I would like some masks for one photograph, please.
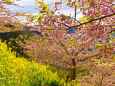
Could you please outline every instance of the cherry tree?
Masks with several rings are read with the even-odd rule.
[[[39,28],[38,26],[37,30],[42,32],[43,36],[37,43],[37,45],[33,43],[35,42],[30,42],[29,41],[30,45],[25,47],[30,47],[31,46],[34,50],[31,55],[36,55],[36,57],[39,56],[41,58],[32,58],[37,61],[42,61],[47,62],[48,60],[48,63],[52,62],[60,67],[71,70],[71,74],[72,73],[69,77],[73,80],[75,80],[77,75],[76,76],[76,72],[78,73],[81,71],[86,71],[89,75],[94,77],[89,79],[89,84],[95,83],[101,86],[103,85],[106,86],[106,83],[104,83],[104,80],[110,76],[114,70],[114,66],[115,48],[115,40],[114,36],[115,32],[114,26],[115,22],[114,23],[115,17],[115,7],[114,0],[74,0],[76,1],[68,0],[62,0],[54,2],[50,4],[47,4],[43,1],[45,0],[39,1],[36,0],[36,4],[40,5],[35,9],[38,9],[39,11],[38,15],[32,16],[33,15],[28,15],[28,21],[30,22],[34,20],[39,23]],[[0,20],[3,22],[7,20],[10,24],[12,20],[13,21],[14,21],[12,17],[22,14],[18,13],[13,15],[10,11],[5,8],[3,4],[14,4],[10,1],[8,0],[4,0],[0,2],[0,7],[2,10],[0,11],[1,15]],[[63,15],[65,14],[58,15],[54,14],[62,7],[62,4],[65,4],[70,7],[74,9],[75,9],[75,18],[73,18],[69,16]],[[81,13],[82,11],[83,16],[80,20],[76,20],[76,15],[80,12],[76,12],[80,10]],[[49,7],[53,5],[54,5],[55,9],[53,11],[49,9],[51,8]],[[7,13],[5,14],[1,13],[3,12]],[[82,77],[88,79],[87,77]],[[82,83],[85,84],[85,81]],[[99,79],[98,81],[96,80]],[[67,79],[66,82],[68,81]]]
[[[12,12],[11,11],[7,6],[13,5],[16,6],[21,7],[19,5],[14,3],[14,1],[10,0],[3,0],[1,1],[0,2],[0,21],[1,25],[6,25],[13,26],[17,27],[18,26],[20,21],[15,17],[20,16],[24,16],[25,14],[25,12],[14,12],[16,13]],[[20,0],[18,0],[18,1],[19,1]]]
[[[55,51],[51,53],[58,52],[56,53],[60,53],[56,55],[58,56],[53,57],[52,58],[53,62],[55,59],[55,63],[57,61],[64,63],[64,62],[72,66],[72,78],[74,81],[76,77],[75,73],[77,65],[78,66],[85,64],[84,66],[85,68],[88,72],[92,72],[94,70],[90,71],[92,66],[95,66],[96,69],[101,70],[100,66],[99,66],[101,63],[104,64],[108,63],[108,65],[112,65],[112,67],[108,67],[111,68],[115,65],[113,64],[112,64],[114,55],[115,54],[114,39],[115,41],[114,34],[115,34],[114,31],[115,31],[114,27],[115,21],[114,23],[115,17],[115,7],[114,0],[80,0],[76,1],[68,0],[62,0],[54,2],[50,4],[47,4],[43,1],[45,0],[39,1],[36,0],[36,4],[40,5],[37,8],[39,11],[38,15],[32,16],[31,14],[31,18],[30,21],[32,21],[35,19],[39,24],[38,30],[41,31],[43,31],[44,36],[45,35],[47,34],[49,38],[49,45],[48,43],[49,49],[51,49]],[[77,20],[63,14],[59,15],[56,15],[55,12],[56,12],[60,9],[61,9],[63,3],[72,8],[75,9],[75,17],[77,13],[76,10],[80,10],[81,13],[82,11],[83,16],[81,19]],[[53,11],[49,9],[51,5],[54,5],[55,9]],[[52,46],[50,43],[51,41],[53,44]],[[106,74],[102,72],[102,76],[104,74]],[[101,86],[102,82],[99,83],[101,83],[100,86]],[[99,59],[98,61],[96,60]],[[97,62],[98,64],[95,63]],[[106,72],[108,71],[103,71]]]

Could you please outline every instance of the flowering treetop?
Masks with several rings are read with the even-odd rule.
[[[74,46],[71,46],[71,49],[67,49],[69,50],[74,49],[75,51],[90,49],[88,50],[94,49],[95,45],[96,42],[100,43],[99,40],[100,40],[105,44],[107,44],[106,40],[109,38],[113,40],[114,28],[115,13],[114,0],[79,0],[75,1],[69,0],[62,0],[54,2],[51,4],[50,5],[45,3],[44,0],[40,1],[38,1],[36,0],[36,4],[40,4],[39,5],[37,8],[39,11],[38,15],[33,16],[31,19],[33,20],[35,19],[38,23],[39,21],[39,30],[42,30],[49,35],[51,39],[58,39],[62,40],[63,38],[67,39],[68,38],[66,37],[71,38],[72,42],[74,41]],[[76,10],[80,10],[82,12],[83,16],[80,20],[77,20],[63,14],[59,15],[55,15],[55,12],[61,9],[63,3],[64,3],[68,6]],[[55,7],[54,11],[52,11],[49,9],[51,5],[54,5]],[[65,40],[65,43],[63,40],[63,42],[65,46],[70,42],[66,42],[69,40]],[[68,34],[66,34],[70,32],[68,31],[72,31],[72,33]],[[75,47],[76,44],[76,49]]]

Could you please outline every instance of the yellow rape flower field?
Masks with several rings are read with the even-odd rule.
[[[28,60],[22,57],[16,57],[16,56],[15,52],[11,52],[11,48],[8,48],[5,42],[4,43],[0,41],[0,86],[46,86],[44,85],[51,86],[63,86],[58,82],[58,78],[56,73],[52,73],[51,71],[47,69],[49,67],[47,66],[38,64],[38,63],[28,61]]]

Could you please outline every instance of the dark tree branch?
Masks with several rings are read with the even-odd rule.
[[[102,74],[100,82],[100,86],[103,86],[103,80],[105,76],[106,75]]]
[[[67,84],[68,80],[71,76],[69,74],[66,78],[66,86]]]
[[[76,13],[77,15],[76,9],[77,11],[76,6],[77,8],[76,4],[76,0],[75,1],[75,19],[74,19],[76,22]]]
[[[59,42],[64,49],[69,56],[69,53],[62,42],[59,40]]]
[[[82,23],[78,20],[75,20],[74,15],[73,17],[67,16],[70,17],[72,20],[73,18],[75,22],[76,21],[80,24]],[[77,14],[76,13],[76,15],[77,15]]]
[[[75,58],[72,58],[72,66],[73,64],[72,71],[72,78],[71,76],[72,80],[74,80],[76,79],[76,63]]]
[[[110,17],[115,15],[115,13],[112,13],[114,14],[104,16],[99,18],[88,21],[89,22],[82,23],[78,22],[81,24],[75,26],[71,26],[71,27],[68,25],[67,24],[56,21],[53,21],[59,23],[69,28],[67,30],[71,28],[79,27],[80,26],[90,23],[94,21],[100,20],[105,18]],[[51,29],[49,30],[53,30],[55,29]]]
[[[84,57],[84,59],[83,59],[77,60],[81,62],[82,62],[87,60],[88,59]],[[101,53],[97,54],[91,56],[89,57],[101,56]]]
[[[88,23],[102,19],[108,17],[114,16],[115,14],[114,12],[113,14],[105,16],[95,19],[89,21],[84,23],[82,23],[76,26],[72,26],[67,29],[71,28],[78,27]]]
[[[68,55],[70,55],[68,51],[64,45],[58,38],[58,36],[56,36],[56,37],[61,45],[64,49]]]
[[[81,24],[80,21],[76,20],[73,21],[77,21],[80,25]],[[76,19],[72,17],[71,17],[69,18]]]
[[[84,49],[80,50],[78,50],[75,54],[74,56],[76,56],[80,53],[78,52],[82,52]]]

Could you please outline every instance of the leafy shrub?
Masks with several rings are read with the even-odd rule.
[[[46,68],[49,66],[42,65],[34,62],[30,62],[26,59],[22,57],[23,58],[19,57],[21,58],[17,57],[16,59],[16,54],[15,52],[11,52],[11,48],[8,48],[5,42],[4,43],[0,41],[0,86],[40,86],[44,85],[53,86],[59,86],[62,84],[59,84],[57,75],[56,73],[52,73],[51,71]]]

